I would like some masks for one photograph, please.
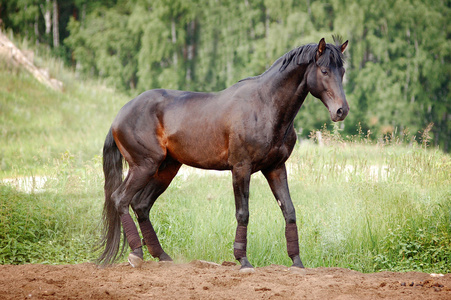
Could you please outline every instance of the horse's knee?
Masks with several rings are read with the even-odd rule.
[[[236,217],[238,225],[245,226],[247,226],[249,222],[249,211],[242,210],[238,210],[236,213]]]
[[[292,224],[294,223],[295,225],[296,221],[296,215],[294,214],[292,215],[287,215],[285,219],[286,219],[286,224]]]

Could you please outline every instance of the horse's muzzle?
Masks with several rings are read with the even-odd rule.
[[[335,112],[331,111],[330,112],[332,121],[334,122],[343,121],[347,115],[349,111],[349,106],[346,104],[336,110]]]

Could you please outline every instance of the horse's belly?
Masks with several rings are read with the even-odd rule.
[[[220,145],[223,143],[206,142],[198,138],[189,143],[185,141],[173,141],[169,140],[167,148],[170,156],[181,163],[197,168],[221,170],[226,170],[230,169],[228,162],[228,148]]]

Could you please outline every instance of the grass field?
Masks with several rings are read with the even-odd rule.
[[[396,138],[373,143],[362,134],[344,140],[337,131],[333,133],[323,130],[324,146],[319,146],[310,140],[298,145],[288,163],[290,190],[297,211],[301,256],[306,267],[332,266],[345,267],[364,272],[384,270],[400,271],[451,272],[451,157],[438,150],[426,148],[427,138],[421,145],[414,141],[398,143]],[[103,195],[103,178],[100,153],[105,135],[117,111],[131,97],[117,93],[96,82],[88,83],[79,80],[55,61],[50,61],[51,72],[65,83],[65,92],[48,91],[27,74],[3,62],[0,71],[0,180],[0,264],[40,263],[80,263],[97,258],[93,245],[98,238]],[[178,262],[202,259],[220,263],[225,260],[234,261],[232,247],[236,225],[230,174],[192,173],[188,170],[176,178],[151,211],[151,219],[165,249]],[[286,254],[283,217],[262,175],[254,173],[251,183],[248,257],[255,266],[291,263]],[[24,177],[47,180],[41,189],[32,185],[27,192],[4,180]]]

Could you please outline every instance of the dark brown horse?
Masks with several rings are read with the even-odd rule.
[[[279,59],[261,75],[245,79],[218,93],[200,93],[159,89],[145,92],[126,104],[117,115],[106,138],[103,151],[103,166],[105,177],[104,227],[102,245],[105,249],[98,261],[107,264],[115,261],[119,253],[122,223],[125,236],[122,252],[127,240],[132,251],[129,255],[129,262],[136,267],[141,265],[143,260],[142,243],[136,226],[129,213],[130,204],[136,215],[144,241],[151,255],[163,261],[173,260],[163,250],[149,219],[149,212],[156,199],[166,190],[182,164],[205,169],[228,170],[232,172],[237,224],[234,248],[234,256],[241,264],[241,270],[254,270],[246,257],[247,229],[249,218],[249,187],[251,174],[262,171],[281,209],[286,222],[286,235],[288,255],[293,260],[293,266],[303,268],[299,253],[298,235],[295,211],[289,192],[285,163],[292,151],[296,141],[296,136],[293,124],[294,119],[308,93],[320,99],[329,110],[332,121],[342,121],[349,111],[342,85],[344,72],[343,55],[348,43],[333,45],[321,40],[318,44],[308,44],[292,50]],[[124,158],[130,167],[126,178],[122,181],[122,168]]]

